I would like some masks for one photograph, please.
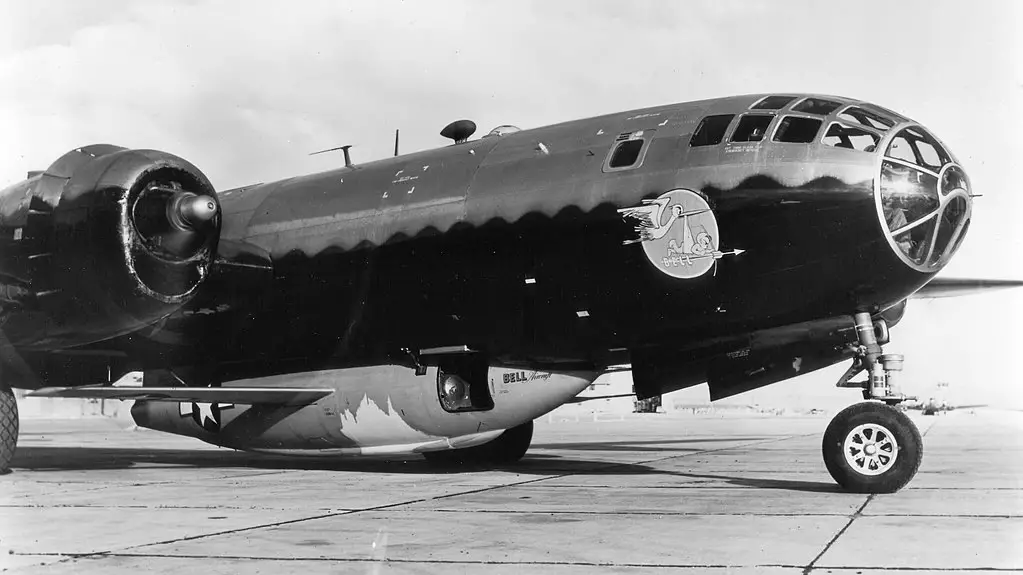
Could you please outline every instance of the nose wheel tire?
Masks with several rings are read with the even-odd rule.
[[[870,401],[853,405],[838,413],[826,429],[822,445],[823,458],[828,471],[838,484],[848,491],[859,493],[892,493],[904,487],[915,475],[922,461],[923,451],[922,439],[918,429],[905,413],[883,403]]]
[[[19,431],[19,417],[16,400],[12,390],[8,387],[0,386],[0,475],[10,473],[10,463],[13,458],[17,443]]]
[[[441,465],[459,465],[463,464],[478,465],[484,464],[499,465],[511,464],[521,459],[529,448],[533,433],[533,421],[506,430],[496,438],[482,445],[455,450],[428,452],[422,453],[429,463]]]

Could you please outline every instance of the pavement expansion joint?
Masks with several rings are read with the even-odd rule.
[[[472,509],[472,513],[504,514],[519,515],[585,515],[608,516],[667,516],[692,517],[696,516],[735,517],[847,517],[848,513],[792,513],[724,512],[702,511],[697,512],[675,511],[641,511],[619,510],[604,511],[590,510],[554,510],[538,508],[534,510],[514,510]],[[432,513],[466,513],[465,509],[453,509],[435,508],[428,510]],[[408,510],[390,509],[386,512],[399,512]],[[995,516],[977,516],[986,518]]]
[[[849,518],[848,522],[826,543],[824,547],[810,563],[806,565],[803,571],[804,575],[811,572],[816,564],[838,540],[842,537],[855,521],[857,518],[861,517],[863,511],[874,499],[877,495],[871,494],[867,498]]]
[[[734,569],[740,565],[722,563],[673,563],[559,561],[545,560],[502,560],[482,559],[478,560],[438,559],[414,559],[392,558],[379,559],[340,557],[306,556],[272,557],[240,555],[171,554],[149,553],[106,553],[104,557],[183,559],[202,560],[247,560],[288,563],[293,562],[315,562],[328,563],[373,564],[377,563],[443,565],[547,566],[635,568],[658,569]],[[753,565],[741,565],[748,568],[779,568],[798,569],[801,565],[764,563]],[[93,557],[82,556],[75,559],[88,559]]]

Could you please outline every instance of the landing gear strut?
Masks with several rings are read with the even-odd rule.
[[[19,431],[19,418],[16,400],[11,388],[0,385],[0,475],[10,472],[10,463],[13,458],[16,447]]]
[[[916,426],[904,413],[893,406],[907,399],[898,389],[897,377],[902,368],[903,356],[893,354],[883,355],[881,345],[888,342],[888,329],[883,319],[873,323],[869,313],[856,313],[854,317],[859,342],[854,363],[838,383],[839,387],[862,388],[865,402],[853,405],[837,414],[828,427],[823,437],[822,452],[825,464],[832,477],[845,489],[859,493],[892,493],[904,487],[915,475],[922,461],[923,451],[922,438]],[[852,382],[852,377],[865,370],[869,377],[864,381]]]

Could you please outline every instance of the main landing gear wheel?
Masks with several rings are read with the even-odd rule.
[[[533,432],[533,421],[506,430],[496,438],[482,445],[467,448],[444,451],[424,452],[423,455],[428,462],[441,465],[472,464],[478,465],[482,464],[503,465],[513,463],[521,459],[530,446]]]
[[[893,493],[905,486],[915,475],[922,461],[923,451],[922,438],[915,424],[902,412],[881,402],[870,401],[852,405],[837,414],[825,432],[822,445],[822,451],[825,464],[832,477],[846,490],[857,493]]]
[[[12,390],[4,386],[0,386],[0,475],[10,472],[10,463],[13,458],[17,443],[19,431],[19,417],[16,400]]]

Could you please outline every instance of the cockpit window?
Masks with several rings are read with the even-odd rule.
[[[831,113],[842,105],[840,103],[829,100],[814,98],[807,98],[792,108],[793,111],[825,116]]]
[[[941,191],[942,195],[946,195],[958,189],[969,189],[968,181],[964,172],[959,166],[950,166],[942,172]]]
[[[819,130],[822,124],[822,120],[795,116],[786,116],[781,120],[773,138],[774,141],[792,143],[810,143],[814,141]]]
[[[716,145],[721,142],[729,125],[734,117],[734,114],[720,115],[707,116],[702,120],[691,138],[690,143],[691,147]]]
[[[881,179],[881,200],[887,225],[898,246],[914,263],[923,264],[926,258],[929,240],[934,230],[934,213],[940,206],[935,177],[903,165],[886,161],[882,164]]]
[[[732,142],[754,142],[761,141],[766,133],[768,127],[774,116],[770,115],[764,115],[750,114],[742,117],[739,122],[730,140]]]
[[[838,118],[847,122],[863,126],[884,132],[891,128],[895,125],[895,121],[870,111],[857,107],[849,107],[837,116]]]
[[[898,213],[885,213],[890,231],[897,231],[909,223],[915,222],[938,207],[939,201],[936,185],[937,178],[902,165],[885,161],[882,166],[882,203],[899,208]]]
[[[783,96],[774,95],[763,98],[752,106],[751,109],[758,110],[775,110],[780,109],[787,105],[796,98],[793,96]]]
[[[873,152],[876,148],[879,139],[878,135],[864,129],[848,126],[838,123],[833,123],[829,128],[827,133],[823,139],[823,143],[830,146],[869,152]]]
[[[946,164],[951,162],[951,158],[933,137],[917,128],[908,128],[899,132],[893,139],[886,152],[886,156],[914,164],[932,170],[936,171]]]
[[[894,138],[888,149],[886,156],[912,163],[916,163],[915,155],[913,151],[912,146],[908,140],[901,136]]]
[[[895,246],[910,262],[922,270],[933,269],[945,263],[960,245],[970,221],[970,187],[965,172],[953,163],[948,153],[933,137],[920,127],[902,129],[893,139],[886,152],[887,158],[882,162],[880,178],[880,203],[883,217]]]
[[[925,141],[916,141],[917,150],[920,154],[920,158],[926,166],[935,169],[940,168],[943,162],[937,151],[933,145]]]

